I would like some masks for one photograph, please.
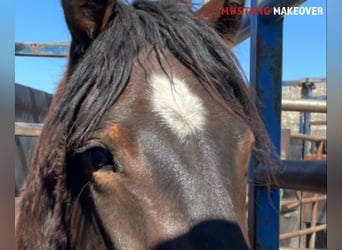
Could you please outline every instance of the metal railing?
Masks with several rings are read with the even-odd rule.
[[[310,225],[308,228],[302,229],[296,231],[288,232],[280,234],[280,240],[283,240],[297,237],[307,235],[311,235],[308,243],[310,249],[315,249],[316,233],[327,229],[327,225],[326,222],[319,225],[317,225],[318,219],[318,207],[320,202],[327,202],[327,195],[319,193],[303,193],[296,190],[294,199],[282,200],[281,202],[281,206],[289,210],[293,210],[299,207],[301,208],[301,218],[306,213],[310,219]],[[309,154],[304,156],[304,162],[313,162],[314,164],[308,164],[307,169],[310,170],[315,167],[315,164],[322,162],[321,160],[327,158],[325,152],[323,152],[323,145],[326,141],[326,137],[307,135],[308,134],[291,133],[291,139],[298,140],[304,140],[312,142],[319,143],[315,154]],[[319,178],[326,177],[326,169],[320,169],[325,171],[321,173]],[[326,181],[323,185],[326,193]],[[326,164],[324,160],[323,162]],[[323,211],[324,213],[327,211]]]
[[[63,57],[67,57],[69,52],[70,42],[48,42],[40,43],[20,42],[16,42],[15,47],[15,55],[18,56],[23,56],[44,57],[56,57],[58,58]]]

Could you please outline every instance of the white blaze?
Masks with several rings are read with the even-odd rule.
[[[206,112],[202,100],[194,93],[190,90],[185,81],[173,76],[172,81],[165,75],[157,74],[153,74],[149,81],[151,85],[151,99],[152,111],[158,115],[166,126],[170,128],[172,132],[178,136],[181,141],[185,140],[187,136],[192,135],[204,129],[206,118]]]

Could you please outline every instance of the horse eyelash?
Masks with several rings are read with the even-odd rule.
[[[104,150],[109,151],[103,144],[97,143],[95,144],[88,144],[76,149],[75,151],[74,149],[74,153],[77,154],[81,154],[86,152],[94,148],[100,148]]]

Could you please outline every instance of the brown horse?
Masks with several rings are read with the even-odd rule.
[[[67,24],[72,36],[69,63],[66,74],[54,98],[28,175],[21,194],[16,232],[17,249],[117,249],[121,250],[158,249],[193,249],[200,250],[249,249],[245,214],[245,195],[246,173],[251,153],[254,152],[259,161],[267,160],[270,149],[265,130],[237,62],[230,49],[240,22],[240,16],[221,16],[221,6],[243,6],[239,1],[210,1],[195,13],[187,3],[152,2],[139,0],[129,5],[111,0],[62,0]]]

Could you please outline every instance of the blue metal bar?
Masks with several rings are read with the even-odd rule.
[[[16,42],[15,45],[15,55],[18,56],[26,56],[47,57],[67,57],[69,52],[70,43],[68,42],[56,42],[38,43]]]
[[[281,121],[281,115],[282,57],[283,23],[283,19],[278,16],[251,15],[251,76],[250,74],[251,85],[255,91],[257,99],[261,102],[260,112],[263,120],[265,122],[266,128],[275,147],[278,155],[280,155]],[[280,196],[278,188],[270,188],[259,186],[255,186],[253,191],[254,195],[254,207],[249,211],[254,216],[254,232],[250,233],[255,250],[274,250],[279,249],[279,212]],[[258,4],[258,0],[251,0],[251,6],[257,9]],[[262,166],[264,169],[268,166]]]

